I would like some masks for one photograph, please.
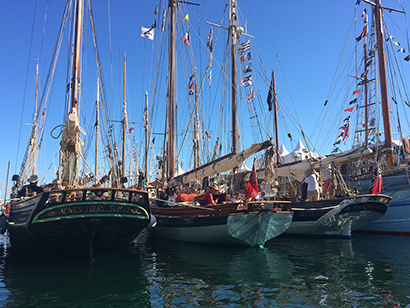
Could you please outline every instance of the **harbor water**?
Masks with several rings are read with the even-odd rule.
[[[85,257],[71,258],[56,257],[52,254],[42,257],[26,254],[17,258],[3,245],[0,267],[0,307],[6,307],[410,307],[410,236],[354,235],[352,239],[299,238],[278,237],[268,242],[264,249],[258,248],[201,245],[160,240],[141,234],[136,244],[124,249],[96,254],[92,262]],[[8,240],[3,235],[3,244]]]

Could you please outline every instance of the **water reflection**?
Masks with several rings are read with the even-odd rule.
[[[54,259],[50,256],[46,259],[34,259],[29,254],[24,260],[11,258],[5,250],[0,262],[0,306],[5,307],[203,307],[290,307],[405,307],[409,305],[410,275],[409,259],[410,251],[410,237],[354,236],[352,240],[328,239],[302,239],[281,237],[269,242],[264,249],[237,247],[221,247],[172,242],[149,238],[143,234],[135,245],[127,249],[97,255],[92,264],[86,259]]]
[[[99,254],[93,263],[87,259],[66,260],[48,258],[42,259],[31,259],[29,255],[25,258],[12,258],[7,255],[2,258],[1,275],[4,284],[2,288],[7,294],[1,297],[0,306],[5,307],[105,307],[113,306],[120,307],[150,307],[149,295],[146,291],[147,281],[141,270],[141,261],[137,258],[127,249],[113,253]]]

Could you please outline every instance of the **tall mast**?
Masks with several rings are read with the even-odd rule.
[[[368,35],[369,31],[368,26],[368,17],[366,13],[365,18],[366,34],[364,37],[364,63],[365,73],[363,79],[365,82],[364,86],[365,90],[364,92],[365,94],[365,142],[366,148],[368,145],[368,123],[369,119],[368,112],[368,82],[367,57],[367,53]]]
[[[72,92],[71,107],[77,109],[78,107],[78,86],[80,81],[79,78],[80,55],[81,49],[81,41],[83,21],[84,5],[83,0],[78,0],[76,10],[76,20],[75,37],[74,48],[73,63]]]
[[[171,178],[174,176],[175,164],[175,155],[174,151],[175,143],[175,60],[176,38],[176,14],[177,0],[169,0],[170,18],[170,36],[169,59],[169,74],[168,78],[169,82],[168,105],[168,112],[169,130],[168,134],[167,155],[167,178]]]
[[[383,29],[382,25],[383,15],[380,0],[375,0],[376,5],[374,9],[375,13],[376,25],[377,41],[378,53],[379,69],[380,87],[382,103],[382,109],[384,128],[385,144],[388,149],[392,149],[392,141],[390,119],[389,108],[388,93],[386,72],[385,53],[384,44]],[[386,157],[388,168],[394,165],[393,155],[392,151],[386,152]]]
[[[237,18],[236,11],[236,0],[229,0],[229,31],[231,46],[231,72],[232,94],[232,151],[233,155],[237,153],[237,79],[236,56],[236,42],[237,38],[236,23]]]
[[[33,133],[33,140],[32,138],[33,145],[32,143],[33,151],[33,159],[32,174],[35,174],[36,161],[35,156],[36,158],[36,142],[37,138],[36,133],[37,135],[37,128],[36,130],[37,124],[37,111],[38,91],[38,62],[36,65],[36,79],[35,98],[35,110],[34,121],[33,126],[34,124]]]
[[[149,136],[148,131],[149,127],[148,118],[148,92],[146,92],[145,95],[145,108],[144,112],[145,124],[145,177],[147,183],[148,181],[148,161],[149,141]]]
[[[95,128],[96,132],[95,149],[95,170],[94,174],[95,180],[95,184],[99,183],[98,182],[98,144],[99,124],[99,77],[97,77],[97,91],[96,110],[96,119]]]
[[[275,74],[273,70],[272,73],[272,96],[273,102],[274,120],[275,138],[276,146],[276,150],[277,164],[279,164],[280,163],[279,148],[278,126],[277,111],[276,89],[275,80]]]
[[[122,162],[121,177],[125,177],[125,162],[126,142],[126,131],[127,123],[126,104],[126,98],[125,100],[126,94],[126,52],[124,52],[124,82],[123,89],[124,87],[123,94],[123,119],[122,123],[123,133],[122,155]]]

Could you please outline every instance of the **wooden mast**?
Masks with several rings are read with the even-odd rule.
[[[272,73],[272,97],[273,103],[274,119],[275,139],[276,144],[276,148],[277,164],[279,164],[280,163],[279,146],[278,127],[277,110],[276,90],[275,78],[275,74],[273,70]]]
[[[95,151],[95,170],[94,174],[95,180],[95,184],[99,183],[98,182],[98,145],[99,125],[99,77],[97,77],[97,91],[96,110],[96,119],[95,128],[96,132]]]
[[[175,163],[175,154],[174,150],[175,144],[175,81],[175,60],[176,38],[176,14],[177,0],[169,0],[170,18],[170,36],[169,59],[169,74],[168,78],[169,82],[168,93],[168,115],[169,129],[168,133],[167,156],[167,179],[174,177]]]
[[[389,108],[388,93],[387,82],[386,70],[385,55],[384,43],[383,30],[382,24],[383,16],[380,0],[375,0],[376,5],[374,9],[375,13],[376,24],[377,42],[378,53],[379,69],[380,87],[382,103],[382,110],[384,129],[385,141],[385,145],[390,151],[386,152],[387,167],[392,167],[394,164],[392,149],[392,140],[390,119]]]
[[[83,0],[78,0],[76,10],[76,19],[75,38],[74,47],[73,64],[74,62],[73,69],[73,76],[71,81],[72,83],[72,90],[71,107],[77,110],[78,108],[78,86],[80,81],[79,78],[80,52],[81,54],[81,41],[83,21],[84,7]]]
[[[145,124],[145,175],[146,183],[148,183],[148,161],[149,141],[149,135],[148,131],[149,127],[148,118],[148,92],[146,92],[145,95],[145,108],[144,112]]]
[[[237,19],[236,10],[236,0],[229,0],[229,33],[231,45],[231,72],[232,94],[232,151],[233,155],[237,153],[237,79],[236,56],[236,48],[237,32],[236,23]]]
[[[122,124],[123,134],[122,155],[122,160],[121,177],[125,177],[125,162],[126,142],[126,129],[127,125],[126,104],[126,52],[124,52],[124,74],[123,79],[124,77],[123,94],[123,119]]]

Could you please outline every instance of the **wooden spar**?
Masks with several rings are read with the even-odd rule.
[[[125,177],[125,162],[126,142],[126,129],[127,125],[126,104],[126,52],[124,52],[124,74],[123,79],[124,77],[123,94],[123,119],[122,124],[123,134],[122,155],[122,160],[121,177]]]
[[[272,91],[273,93],[272,94],[274,110],[274,123],[276,148],[277,164],[281,163],[280,162],[279,147],[278,126],[277,111],[277,109],[276,90],[275,77],[274,71],[272,71],[272,84],[273,86]]]
[[[198,117],[197,106],[197,102],[199,98],[199,94],[197,90],[197,74],[196,69],[195,67],[194,75],[195,95],[195,104],[194,109],[195,107],[194,122],[194,139],[193,137],[194,143],[193,141],[194,149],[194,168],[198,167],[200,163],[199,146],[199,140],[198,136],[197,125],[199,120]]]
[[[71,107],[76,109],[78,112],[78,92],[79,92],[78,88],[80,83],[79,76],[79,69],[80,61],[81,47],[82,27],[83,23],[84,5],[83,0],[78,0],[76,10],[76,21],[75,36],[74,48],[73,63],[73,73],[71,83],[72,92],[71,103]]]
[[[99,77],[97,77],[97,91],[96,110],[96,119],[95,128],[96,132],[95,151],[95,173],[94,171],[95,184],[99,183],[98,182],[98,144],[99,124]]]
[[[382,11],[380,0],[375,0],[376,5],[374,9],[375,13],[376,24],[377,40],[378,53],[379,69],[380,87],[382,102],[382,111],[384,127],[385,144],[388,149],[392,149],[392,140],[390,119],[388,95],[387,82],[386,69],[385,56],[384,41],[382,23],[383,16]],[[394,163],[392,150],[386,153],[387,167],[393,167]]]
[[[145,108],[144,113],[145,123],[144,128],[145,126],[145,175],[146,183],[148,183],[148,161],[149,141],[149,136],[148,131],[149,127],[148,120],[148,92],[146,92],[145,95]]]
[[[229,0],[229,31],[231,46],[231,72],[232,94],[232,151],[233,155],[237,153],[237,79],[236,56],[236,37],[237,39],[236,22],[237,18],[236,13],[236,0]]]
[[[170,36],[169,59],[169,73],[168,80],[169,78],[168,105],[168,113],[169,129],[168,133],[167,156],[167,178],[171,178],[174,176],[175,164],[175,154],[174,150],[175,144],[175,117],[174,119],[175,111],[175,59],[176,37],[176,12],[177,0],[169,0],[170,18]]]

